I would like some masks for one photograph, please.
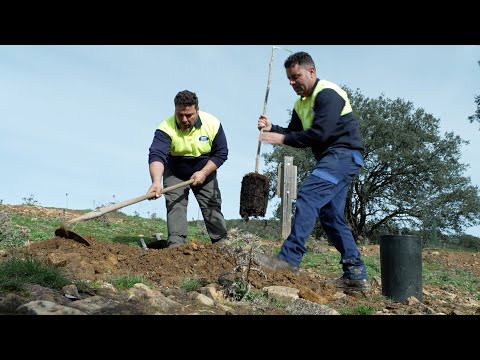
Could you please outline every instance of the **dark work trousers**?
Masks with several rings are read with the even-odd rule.
[[[348,188],[352,180],[359,172],[363,165],[363,158],[361,152],[344,148],[330,148],[325,154],[308,177],[304,181],[298,193],[296,204],[295,216],[290,234],[283,244],[278,257],[298,267],[306,250],[305,244],[315,225],[317,218],[319,218],[322,226],[333,245],[340,252],[344,278],[357,280],[367,278],[366,269],[349,227],[344,220],[344,213]]]
[[[227,232],[225,220],[221,210],[221,196],[215,171],[207,177],[204,184],[196,186],[186,186],[168,192],[164,194],[166,202],[167,214],[168,240],[166,245],[170,246],[173,244],[185,244],[187,240],[188,231],[187,208],[190,189],[192,190],[196,198],[202,213],[205,224],[212,243],[219,241],[227,237]],[[163,186],[168,187],[179,183],[183,181],[175,176],[168,168],[165,168],[163,179]]]

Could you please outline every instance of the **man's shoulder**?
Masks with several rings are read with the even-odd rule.
[[[329,80],[323,79],[319,79],[318,84],[316,85],[320,84],[324,86],[332,86],[336,87],[339,85]]]
[[[205,117],[214,118],[218,120],[218,118],[214,115],[210,113],[205,111],[199,110],[199,113],[200,117]]]
[[[334,101],[338,101],[340,100],[345,101],[348,99],[348,95],[346,91],[336,84],[332,82],[325,80],[321,80],[317,85],[314,92],[315,100],[316,103]]]
[[[199,115],[202,122],[203,123],[207,123],[220,124],[220,120],[215,116],[210,113],[204,111],[200,111],[199,109]]]
[[[165,129],[169,128],[173,128],[173,130],[176,126],[175,116],[173,115],[169,117],[160,122],[157,129],[165,130]]]

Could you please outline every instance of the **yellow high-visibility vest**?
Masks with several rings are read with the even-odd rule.
[[[345,104],[340,115],[342,116],[351,112],[352,110],[348,96],[346,92],[337,85],[333,83],[326,80],[319,80],[311,96],[307,97],[299,97],[294,104],[294,108],[300,119],[302,123],[304,130],[311,128],[313,122],[314,116],[313,108],[316,97],[321,91],[327,88],[332,89],[338,93],[345,101]]]
[[[220,127],[220,121],[214,116],[208,113],[199,110],[199,115],[201,122],[201,126],[197,128],[195,126],[187,134],[176,125],[175,115],[168,118],[161,123],[157,128],[168,134],[172,140],[170,148],[170,153],[174,156],[185,156],[198,157],[211,152],[212,143]]]

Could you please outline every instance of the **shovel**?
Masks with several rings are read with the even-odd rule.
[[[73,219],[67,221],[62,224],[61,227],[55,230],[55,234],[56,236],[74,240],[85,245],[90,246],[89,242],[81,236],[72,231],[66,229],[67,225],[73,223],[85,220],[93,219],[108,213],[119,209],[139,202],[147,199],[151,199],[156,196],[155,191],[147,194],[128,200],[95,210]],[[160,191],[160,194],[166,193],[166,192],[177,189],[184,186],[192,184],[195,180],[191,179],[165,188]]]

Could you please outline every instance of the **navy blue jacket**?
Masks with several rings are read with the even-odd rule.
[[[210,153],[196,157],[188,156],[174,156],[170,153],[171,137],[163,131],[158,129],[155,132],[153,140],[149,150],[149,164],[155,161],[159,161],[171,170],[174,175],[183,180],[188,180],[194,172],[201,170],[210,159],[218,168],[227,160],[228,154],[228,149],[226,137],[221,123],[218,131],[213,141]],[[197,128],[203,125],[199,115],[199,117],[194,125]]]
[[[321,159],[323,153],[330,147],[343,147],[364,152],[364,148],[359,129],[358,123],[351,112],[340,117],[346,101],[333,89],[326,88],[318,93],[314,102],[314,119],[311,128],[304,130],[301,120],[295,110],[293,110],[291,119],[287,129],[277,125],[272,125],[271,131],[278,133],[285,134],[284,144],[294,147],[301,148],[311,147],[314,155],[317,161]],[[317,78],[316,86],[319,80]]]

